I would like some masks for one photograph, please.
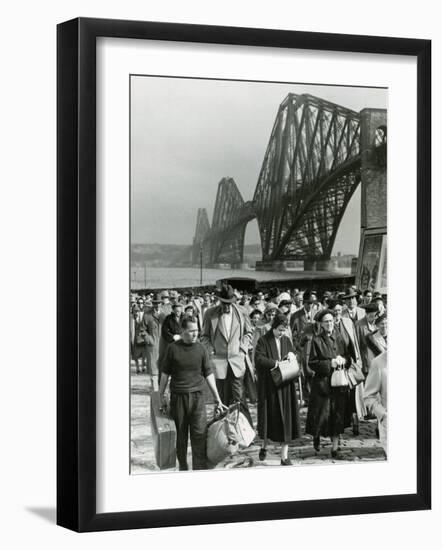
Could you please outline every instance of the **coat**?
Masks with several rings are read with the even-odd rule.
[[[370,328],[367,317],[365,317],[355,323],[355,329],[360,351],[362,364],[362,368],[365,375],[368,373],[371,362],[374,357],[372,350],[368,347],[368,336],[375,331]]]
[[[356,307],[355,317],[351,318],[349,313],[348,308],[343,309],[342,314],[342,318],[345,318],[350,319],[355,323],[360,320],[364,318],[366,316],[366,312],[364,308]]]
[[[304,346],[303,337],[308,327],[313,324],[313,319],[316,311],[312,307],[308,315],[303,307],[299,310],[292,314],[290,318],[290,328],[292,332],[293,338],[293,342],[298,351]]]
[[[306,433],[315,436],[336,436],[343,432],[345,428],[351,424],[351,399],[354,399],[354,393],[347,388],[332,388],[331,383],[331,377],[333,370],[331,362],[338,354],[346,358],[346,369],[350,366],[352,360],[356,361],[357,353],[353,342],[345,330],[339,331],[335,328],[332,337],[327,336],[324,331],[313,337],[312,342],[309,366],[315,373],[312,382],[306,426]]]
[[[159,318],[149,313],[144,315],[143,321],[147,335],[145,339],[146,343],[146,354],[147,364],[150,368],[152,374],[158,374],[159,350],[161,331],[161,326]]]
[[[382,445],[387,452],[387,418],[388,414],[387,397],[387,351],[380,354],[372,361],[365,385],[364,392],[365,402],[368,410],[375,415],[378,420],[378,424],[380,439]]]
[[[376,357],[382,353],[382,352],[387,351],[387,344],[385,340],[377,330],[371,334],[367,338],[367,344],[373,354],[374,357]]]
[[[341,318],[341,323],[350,339],[355,351],[355,360],[363,370],[363,366],[360,348],[355,325],[350,318]],[[367,413],[363,395],[363,384],[359,384],[351,393],[351,401],[349,405],[351,413],[355,412],[358,416],[361,419],[365,417]]]
[[[258,379],[258,433],[263,439],[268,438],[276,442],[287,443],[301,436],[301,432],[299,408],[296,390],[296,381],[293,380],[280,387],[275,386],[270,371],[279,359],[277,347],[273,333],[271,330],[259,339],[255,351],[255,363]],[[285,357],[290,351],[295,352],[289,337],[282,335],[281,340],[281,358]]]
[[[225,334],[224,325],[220,321],[222,313],[221,305],[210,308],[205,313],[201,337],[201,341],[208,351],[215,374],[216,379],[224,380],[227,376],[228,366],[230,366],[236,378],[244,376],[246,371],[246,366],[251,367],[248,352],[252,338],[252,327],[249,319],[236,304],[232,304],[232,322],[230,334]]]

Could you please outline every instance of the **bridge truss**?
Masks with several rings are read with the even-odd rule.
[[[232,178],[226,177],[219,181],[211,228],[205,209],[198,209],[197,225],[193,248],[193,257],[202,246],[205,264],[226,263],[239,263],[243,261],[244,236],[247,223],[257,217],[261,240],[263,261],[288,260],[325,260],[330,258],[339,225],[346,208],[361,179],[360,114],[354,111],[307,94],[289,94],[279,106],[252,201],[245,202]]]

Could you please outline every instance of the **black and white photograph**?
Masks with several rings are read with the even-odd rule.
[[[130,90],[130,282],[128,310],[130,421],[130,474],[136,475],[204,470],[352,464],[361,468],[369,462],[388,460],[387,400],[388,292],[387,265],[387,183],[388,88],[299,83],[212,79],[130,74]]]

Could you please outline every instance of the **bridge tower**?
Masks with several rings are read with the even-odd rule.
[[[356,285],[362,289],[370,288],[381,291],[387,292],[387,111],[383,109],[372,109],[368,108],[361,111],[361,235],[356,280]]]
[[[341,220],[347,206],[360,181],[360,114],[352,110],[307,94],[289,94],[279,107],[262,166],[254,196],[254,203],[260,231],[263,257],[261,262],[257,262],[256,268],[263,270],[284,270],[290,261],[303,260],[305,270],[326,270],[331,267],[330,256]]]
[[[195,233],[192,246],[192,265],[199,265],[200,261],[201,248],[205,239],[210,232],[210,226],[206,208],[198,208],[197,215],[197,219]]]

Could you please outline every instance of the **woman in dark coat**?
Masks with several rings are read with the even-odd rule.
[[[321,311],[317,318],[321,325],[320,334],[313,337],[309,361],[309,367],[314,372],[306,424],[306,433],[312,435],[315,450],[319,451],[320,436],[331,437],[332,443],[332,449],[331,453],[334,458],[338,457],[338,449],[339,435],[344,432],[345,428],[351,425],[350,390],[348,386],[338,387],[331,387],[331,377],[334,370],[339,367],[348,369],[352,360],[356,360],[356,353],[353,344],[345,331],[340,331],[335,327],[333,314],[331,310],[326,309]]]
[[[278,313],[273,320],[271,329],[258,340],[255,351],[255,365],[257,370],[258,384],[258,434],[263,440],[263,444],[259,453],[259,460],[265,460],[267,439],[281,443],[281,465],[292,465],[288,455],[288,443],[301,436],[300,418],[296,390],[296,385],[294,380],[287,382],[281,386],[277,387],[274,382],[270,371],[276,366],[278,361],[286,358],[289,352],[294,353],[293,345],[289,338],[284,334],[288,326],[288,319],[282,314]]]

